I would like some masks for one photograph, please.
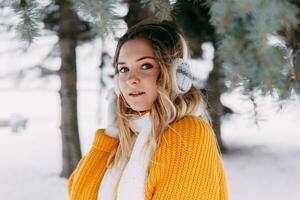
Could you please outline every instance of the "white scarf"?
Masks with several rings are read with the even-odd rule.
[[[98,200],[114,200],[114,191],[118,182],[120,177],[120,181],[117,193],[118,200],[143,200],[145,195],[145,187],[147,179],[147,171],[149,162],[151,158],[150,152],[148,147],[145,155],[144,152],[144,145],[147,141],[150,134],[152,123],[148,112],[141,117],[136,119],[132,119],[130,123],[133,128],[139,133],[137,137],[129,160],[122,174],[118,171],[114,169],[108,168],[105,173],[101,182],[99,189],[98,196]]]

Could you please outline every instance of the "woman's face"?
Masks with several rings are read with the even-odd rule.
[[[152,106],[158,95],[156,82],[160,71],[159,63],[155,57],[154,52],[150,44],[146,39],[141,38],[137,38],[128,41],[123,44],[120,50],[117,65],[119,76],[119,82],[120,90],[124,97],[127,102],[133,110],[138,111],[144,111],[149,110]]]

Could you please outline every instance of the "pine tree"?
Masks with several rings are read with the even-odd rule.
[[[78,128],[77,111],[77,87],[76,52],[76,46],[84,42],[93,40],[97,36],[102,37],[109,32],[114,32],[113,26],[117,21],[113,12],[113,2],[109,1],[88,1],[89,5],[84,1],[52,0],[46,5],[34,0],[18,0],[6,1],[2,0],[0,6],[3,9],[10,9],[14,14],[18,16],[18,23],[13,26],[19,35],[21,40],[27,40],[29,45],[38,37],[42,37],[43,28],[53,31],[58,37],[58,50],[60,53],[61,65],[58,71],[54,71],[40,64],[35,67],[41,70],[43,76],[56,74],[60,77],[61,87],[59,91],[61,103],[61,120],[62,150],[63,162],[61,174],[62,177],[68,177],[75,168],[82,155],[81,154]],[[12,28],[7,25],[6,28]]]
[[[190,37],[198,42],[198,46],[189,45],[195,57],[201,56],[200,45],[205,41],[211,41],[216,51],[213,68],[208,81],[208,85],[214,93],[209,94],[214,97],[212,105],[216,111],[219,120],[222,109],[220,102],[220,94],[228,89],[242,87],[245,93],[252,99],[253,92],[260,91],[262,95],[271,94],[278,94],[281,99],[288,99],[293,93],[300,94],[300,55],[299,51],[300,37],[299,15],[300,9],[300,0],[241,0],[237,1],[231,0],[204,0],[172,1],[164,0],[156,1],[141,0],[140,2],[159,18],[164,19],[172,19],[172,15],[180,13],[180,9],[184,10],[185,6],[193,6],[196,14],[194,22],[198,24],[189,25],[189,21],[181,21],[183,16],[178,14],[176,19],[184,26],[191,28],[187,35],[200,28],[206,31],[204,35],[198,32]],[[67,104],[62,104],[62,107],[72,105],[67,112],[72,113],[72,117],[65,116],[62,111],[62,119],[74,120],[70,127],[62,128],[63,141],[69,141],[79,148],[79,143],[72,136],[78,139],[76,101],[76,59],[75,48],[79,41],[85,41],[97,36],[104,37],[104,33],[113,32],[119,18],[114,12],[114,5],[119,2],[111,0],[54,0],[50,2],[52,11],[47,13],[47,17],[41,16],[46,7],[34,0],[14,0],[8,1],[0,0],[0,8],[11,7],[19,17],[19,23],[15,27],[23,38],[27,38],[29,43],[39,36],[43,19],[45,24],[45,28],[51,28],[59,37],[62,65],[59,74],[63,85],[67,87],[60,91],[62,103],[71,95]],[[61,174],[67,177],[75,165],[69,163],[65,171]],[[128,14],[125,19],[134,23],[134,18]],[[63,143],[67,147],[64,151],[68,154],[72,153],[69,146]],[[75,156],[72,162],[77,162],[80,156]],[[70,21],[62,18],[69,15]],[[66,8],[66,14],[59,13]],[[221,126],[218,120],[216,127]],[[60,12],[55,16],[55,10]],[[50,72],[46,68],[43,72]],[[48,16],[52,20],[47,21]]]

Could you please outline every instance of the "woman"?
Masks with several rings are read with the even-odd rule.
[[[108,126],[104,129],[97,129],[91,150],[81,160],[69,179],[68,188],[70,199],[79,200],[94,200],[98,199],[105,200],[139,200],[143,199],[152,200],[227,200],[227,186],[223,168],[213,131],[207,121],[205,103],[199,90],[192,85],[193,80],[187,60],[187,49],[185,41],[175,26],[170,22],[165,21],[158,23],[140,23],[130,29],[119,39],[115,54],[113,65],[116,71],[115,78],[115,90],[110,91],[108,118]]]

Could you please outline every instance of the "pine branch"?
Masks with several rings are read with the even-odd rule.
[[[16,27],[17,30],[20,35],[21,39],[26,40],[31,44],[34,38],[36,38],[39,34],[38,29],[39,31],[38,23],[39,25],[39,13],[37,13],[38,3],[34,0],[22,0],[19,2],[13,2],[12,6],[17,15],[20,17],[20,21]]]
[[[114,33],[115,31],[115,27],[117,27],[118,23],[117,16],[114,10],[115,10],[117,2],[118,1],[106,0],[72,0],[74,7],[77,11],[80,17],[85,20],[91,23],[92,23],[93,29],[96,31],[97,35],[102,36],[106,34],[111,32]]]
[[[55,75],[59,75],[59,71],[57,70],[52,70],[44,66],[40,65],[35,65],[37,66],[34,66],[30,69],[35,69],[35,68],[40,70],[41,74],[40,72],[40,77],[42,78],[46,76]]]
[[[99,18],[100,24],[101,24],[103,28],[105,33],[108,33],[108,25],[106,19],[105,21],[105,16],[101,13],[105,13],[105,11],[103,9],[104,7],[101,1],[97,0],[93,0],[95,1],[96,8],[96,12]]]
[[[245,82],[241,85],[247,86],[247,81],[252,80],[252,88],[261,90],[262,94],[271,93],[275,90],[286,90],[288,84],[287,80],[292,68],[291,61],[293,56],[289,55],[290,50],[284,45],[278,45],[278,32],[286,27],[293,27],[297,25],[296,8],[288,2],[279,0],[270,1],[258,0],[229,1],[221,0],[212,2],[211,13],[212,18],[211,22],[216,28],[217,34],[220,39],[217,52],[224,62],[226,77],[232,82],[231,86],[234,87],[239,76],[240,81]],[[270,42],[275,39],[277,41],[275,45]]]
[[[141,2],[143,5],[148,7],[151,12],[156,14],[156,16],[163,20],[163,19],[170,20],[171,18],[171,14],[172,6],[169,0],[141,0]]]

